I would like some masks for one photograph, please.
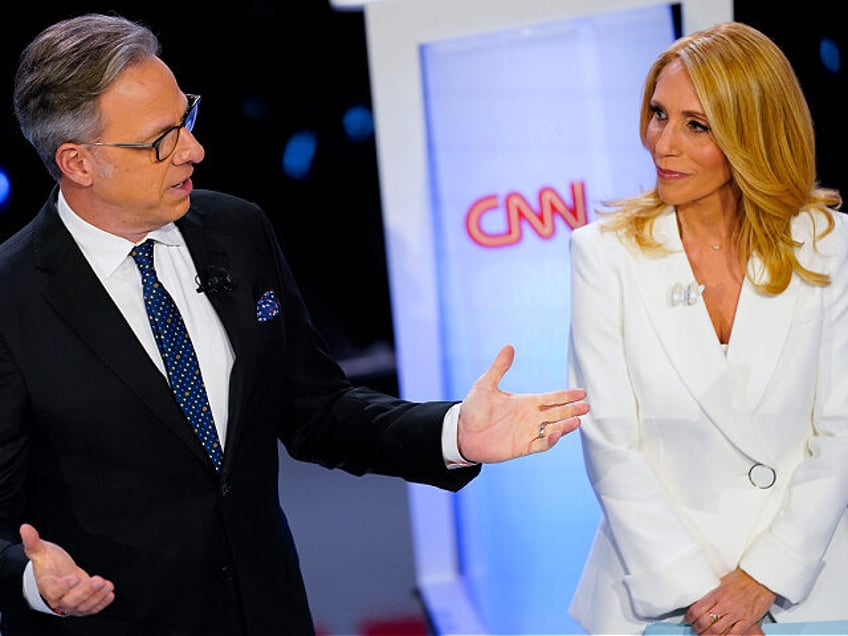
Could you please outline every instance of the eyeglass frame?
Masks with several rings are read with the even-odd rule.
[[[169,158],[175,151],[179,142],[179,134],[182,127],[192,133],[196,121],[198,106],[202,97],[198,94],[186,94],[188,101],[187,107],[180,123],[170,127],[166,130],[152,142],[148,143],[123,143],[101,142],[92,142],[82,143],[82,145],[104,147],[115,147],[137,149],[154,149],[157,162],[162,162]],[[160,157],[160,146],[167,136],[173,133],[176,130],[176,138],[173,149],[164,157]]]

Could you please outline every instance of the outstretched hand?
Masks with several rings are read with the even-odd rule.
[[[58,545],[42,540],[36,529],[28,524],[23,524],[19,530],[25,553],[33,565],[33,571],[40,594],[49,607],[58,614],[73,616],[84,616],[98,613],[114,600],[114,584],[100,576],[91,576],[78,566],[67,552]]]
[[[581,388],[567,389],[535,394],[515,394],[502,391],[498,385],[514,360],[515,351],[511,345],[506,345],[500,351],[491,366],[474,384],[462,402],[458,424],[458,442],[461,455],[467,460],[480,463],[495,463],[547,450],[554,446],[562,436],[576,429],[580,423],[579,417],[589,411],[585,390]]]

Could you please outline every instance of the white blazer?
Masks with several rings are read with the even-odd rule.
[[[748,280],[744,281],[726,354],[720,345],[702,299],[671,294],[677,282],[686,287],[695,280],[678,233],[675,211],[671,208],[656,222],[655,233],[673,253],[658,258],[627,248],[613,232],[599,232],[603,219],[575,230],[571,235],[572,317],[569,363],[570,383],[587,388],[592,411],[582,418],[581,437],[588,476],[604,513],[570,608],[571,615],[591,634],[641,633],[647,623],[662,620],[681,622],[686,607],[718,585],[720,577],[739,566],[779,596],[771,612],[776,621],[848,620],[848,259],[848,217],[837,213],[835,230],[818,243],[819,254],[812,249],[812,217],[802,213],[792,223],[793,236],[804,244],[796,252],[807,267],[832,274],[830,287],[810,286],[794,276],[786,292],[775,297],[758,294]],[[755,258],[750,271],[761,271]]]

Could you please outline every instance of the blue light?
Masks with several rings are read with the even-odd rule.
[[[835,41],[828,37],[823,37],[820,43],[819,53],[822,63],[826,70],[833,74],[838,74],[840,67],[840,53],[839,48]]]
[[[282,159],[282,166],[285,174],[295,179],[303,179],[309,174],[317,145],[317,139],[315,134],[310,131],[301,131],[292,135],[285,147]]]
[[[8,200],[11,188],[10,185],[10,181],[5,169],[0,166],[0,207],[4,206]]]
[[[352,141],[363,141],[371,137],[374,131],[373,113],[369,109],[362,106],[353,106],[347,110],[343,118],[343,126],[346,133]]]

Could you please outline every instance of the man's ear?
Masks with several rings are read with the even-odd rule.
[[[85,147],[79,144],[67,142],[59,146],[55,154],[55,161],[59,169],[65,177],[82,186],[88,186],[92,184],[91,165],[91,155]]]

